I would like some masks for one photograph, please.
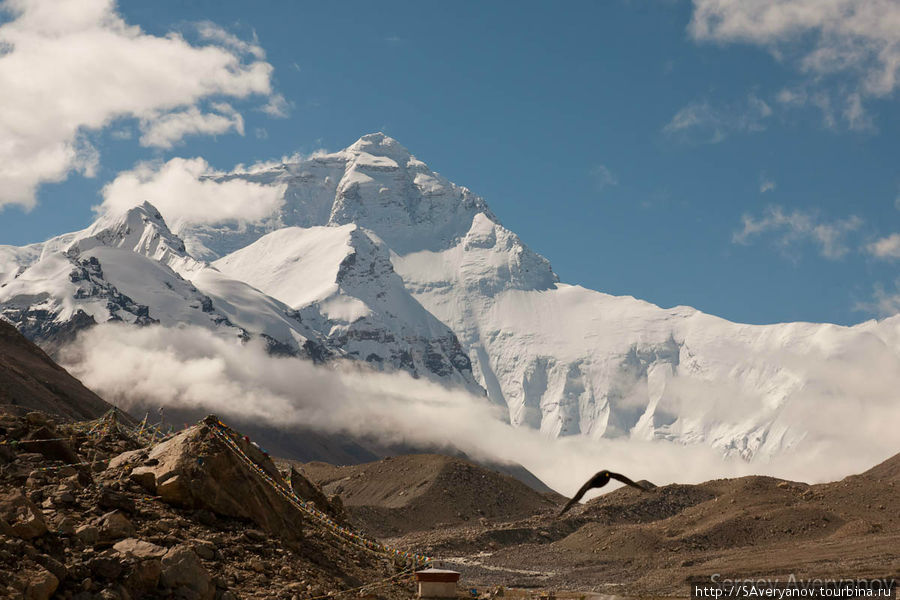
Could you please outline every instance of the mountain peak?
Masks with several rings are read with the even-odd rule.
[[[159,210],[149,202],[145,201],[130,208],[110,211],[103,214],[88,228],[74,239],[67,250],[79,253],[100,245],[105,246],[125,248],[162,261],[175,255],[182,257],[186,256],[184,242],[170,230]]]
[[[381,156],[396,159],[408,159],[412,156],[408,149],[403,146],[394,139],[381,132],[376,132],[364,135],[346,149],[347,151],[365,153],[375,156]]]

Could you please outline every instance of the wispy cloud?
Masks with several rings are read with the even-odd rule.
[[[721,142],[733,133],[751,133],[766,130],[766,121],[772,114],[772,109],[766,102],[754,94],[750,94],[744,101],[735,105],[716,107],[705,100],[692,102],[679,110],[663,128],[663,133],[686,142],[713,144]]]
[[[233,130],[239,134],[244,136],[244,124],[243,117],[230,105],[226,103],[215,103],[213,106],[214,112],[204,112],[195,106],[183,111],[165,113],[159,116],[150,117],[141,120],[140,125],[142,133],[140,140],[141,145],[163,148],[170,148],[190,135],[217,135]]]
[[[900,312],[900,278],[894,281],[893,290],[887,289],[882,283],[876,283],[874,289],[871,300],[866,302],[860,302],[855,305],[855,310],[875,315],[879,317],[888,317],[896,315]]]
[[[849,252],[848,237],[862,226],[863,220],[855,215],[842,219],[827,221],[813,211],[796,210],[789,212],[779,205],[767,207],[759,218],[745,214],[742,218],[742,228],[733,234],[732,241],[739,244],[749,244],[752,239],[767,234],[773,234],[776,245],[795,259],[795,253],[790,252],[799,244],[805,242],[812,243],[818,247],[819,252],[823,257],[833,260],[841,258]]]
[[[598,191],[602,191],[610,187],[618,185],[618,181],[617,176],[606,166],[601,164],[594,167],[590,170],[590,175],[595,187]]]
[[[759,192],[763,194],[774,191],[776,189],[777,185],[775,181],[764,173],[761,173],[759,180]]]
[[[900,233],[893,233],[871,243],[866,246],[866,250],[874,257],[882,259],[889,259],[893,260],[900,259]]]
[[[850,129],[865,130],[874,126],[864,107],[864,99],[871,97],[886,97],[894,92],[900,80],[900,4],[890,0],[694,0],[694,11],[688,30],[694,40],[758,45],[768,50],[780,60],[795,67],[806,78],[802,84],[781,94],[781,99],[794,105],[814,104],[822,110],[827,124],[836,125],[840,119]],[[834,80],[835,88],[826,87],[827,80]]]

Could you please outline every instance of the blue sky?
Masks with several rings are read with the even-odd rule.
[[[67,13],[46,0],[10,4],[0,36],[8,50],[0,59],[0,78],[13,100],[0,100],[0,134],[21,136],[21,149],[61,143],[77,153],[44,170],[37,158],[0,166],[0,184],[16,192],[0,193],[0,243],[20,245],[86,226],[104,185],[140,161],[202,157],[216,169],[318,149],[339,150],[369,131],[384,131],[448,178],[484,197],[504,224],[550,260],[562,280],[614,294],[628,294],[665,306],[684,304],[736,321],[754,323],[805,320],[848,324],[900,311],[900,234],[900,141],[894,60],[900,56],[900,7],[887,3],[738,0],[566,2],[323,2],[127,1],[82,0],[96,8],[96,21],[84,26],[101,41],[111,15],[141,29],[142,43],[119,52],[135,60],[123,75],[92,62],[82,78],[43,77],[51,68],[21,48],[51,35],[26,18],[49,4],[61,30],[70,31]],[[193,76],[191,46],[239,56],[240,65],[208,77],[203,90],[173,97],[165,106],[157,98],[216,71],[209,67]],[[182,78],[153,72],[154,39],[182,35]],[[194,136],[152,127],[170,114],[193,118]],[[114,104],[119,81],[129,102]],[[59,99],[86,98],[77,110]],[[135,31],[122,27],[116,31],[134,41]],[[32,106],[34,123],[19,114]],[[88,36],[66,38],[73,48]]]

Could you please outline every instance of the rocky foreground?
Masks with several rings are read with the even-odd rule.
[[[0,597],[36,600],[51,598],[102,599],[172,598],[197,599],[273,598],[294,599],[322,597],[353,590],[345,597],[408,598],[413,595],[408,573],[411,563],[407,557],[390,556],[337,533],[344,525],[343,508],[296,471],[280,473],[266,455],[248,440],[208,420],[161,441],[134,427],[124,426],[109,417],[90,423],[55,424],[46,414],[9,411],[0,415]],[[296,496],[329,516],[329,522],[309,518],[285,495],[274,488],[264,475],[274,478]],[[232,444],[255,464],[255,468],[226,445],[218,431],[228,431]]]

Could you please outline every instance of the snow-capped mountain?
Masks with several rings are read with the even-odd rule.
[[[379,369],[401,369],[483,394],[473,377],[470,362],[454,334],[410,296],[392,267],[386,248],[352,225],[343,227],[276,231],[212,266],[187,255],[184,242],[169,230],[161,214],[147,203],[120,214],[106,214],[85,230],[23,248],[0,247],[0,314],[33,339],[50,347],[68,341],[76,330],[101,322],[122,321],[140,326],[156,323],[166,326],[197,325],[243,339],[261,337],[273,353],[307,355],[319,361],[332,357],[357,358]],[[279,261],[294,267],[279,287],[261,277],[260,265],[276,271]],[[283,295],[293,306],[278,299]]]
[[[322,353],[320,336],[302,323],[295,311],[242,282],[229,279],[186,254],[183,242],[169,230],[159,211],[145,203],[120,214],[104,215],[84,231],[64,235],[21,249],[0,246],[3,271],[0,276],[0,316],[13,323],[31,339],[53,346],[78,329],[100,322],[121,321],[138,325],[157,323],[169,326],[188,324],[216,329],[224,334],[246,339],[254,335],[261,336],[273,350],[314,355]],[[175,271],[191,275],[192,282]]]
[[[860,400],[844,382],[877,378],[886,370],[900,373],[900,317],[848,327],[803,323],[756,326],[735,324],[685,306],[666,309],[629,297],[617,297],[559,282],[549,263],[504,226],[481,198],[439,176],[387,135],[371,133],[341,152],[221,176],[285,187],[281,208],[260,222],[182,226],[173,233],[153,206],[142,205],[123,215],[106,215],[86,230],[22,248],[0,247],[0,314],[39,342],[92,323],[117,319],[141,325],[191,323],[243,338],[263,336],[274,351],[359,360],[379,369],[401,370],[480,393],[508,409],[510,423],[556,436],[579,435],[706,444],[745,458],[773,455],[798,445],[807,433],[804,421],[817,412],[822,397],[845,403]]]
[[[273,231],[247,246],[214,262],[213,266],[226,275],[248,283],[297,310],[304,322],[327,337],[330,346],[339,348],[349,356],[393,370],[403,369],[415,374],[430,374],[451,385],[461,385],[476,393],[483,393],[472,374],[470,361],[453,332],[425,309],[407,291],[401,279],[394,271],[387,248],[370,233],[353,224],[339,226],[301,228],[289,227]]]
[[[425,249],[436,250],[451,247],[467,232],[475,215],[483,212],[496,220],[484,201],[465,188],[455,185],[431,170],[395,140],[380,133],[365,136],[341,152],[314,156],[310,159],[228,176],[222,179],[239,178],[262,184],[286,184],[284,203],[279,210],[259,223],[211,226],[189,226],[178,231],[193,256],[213,261],[248,245],[266,233],[285,227],[335,226],[353,224],[375,233],[394,253],[404,254]]]

